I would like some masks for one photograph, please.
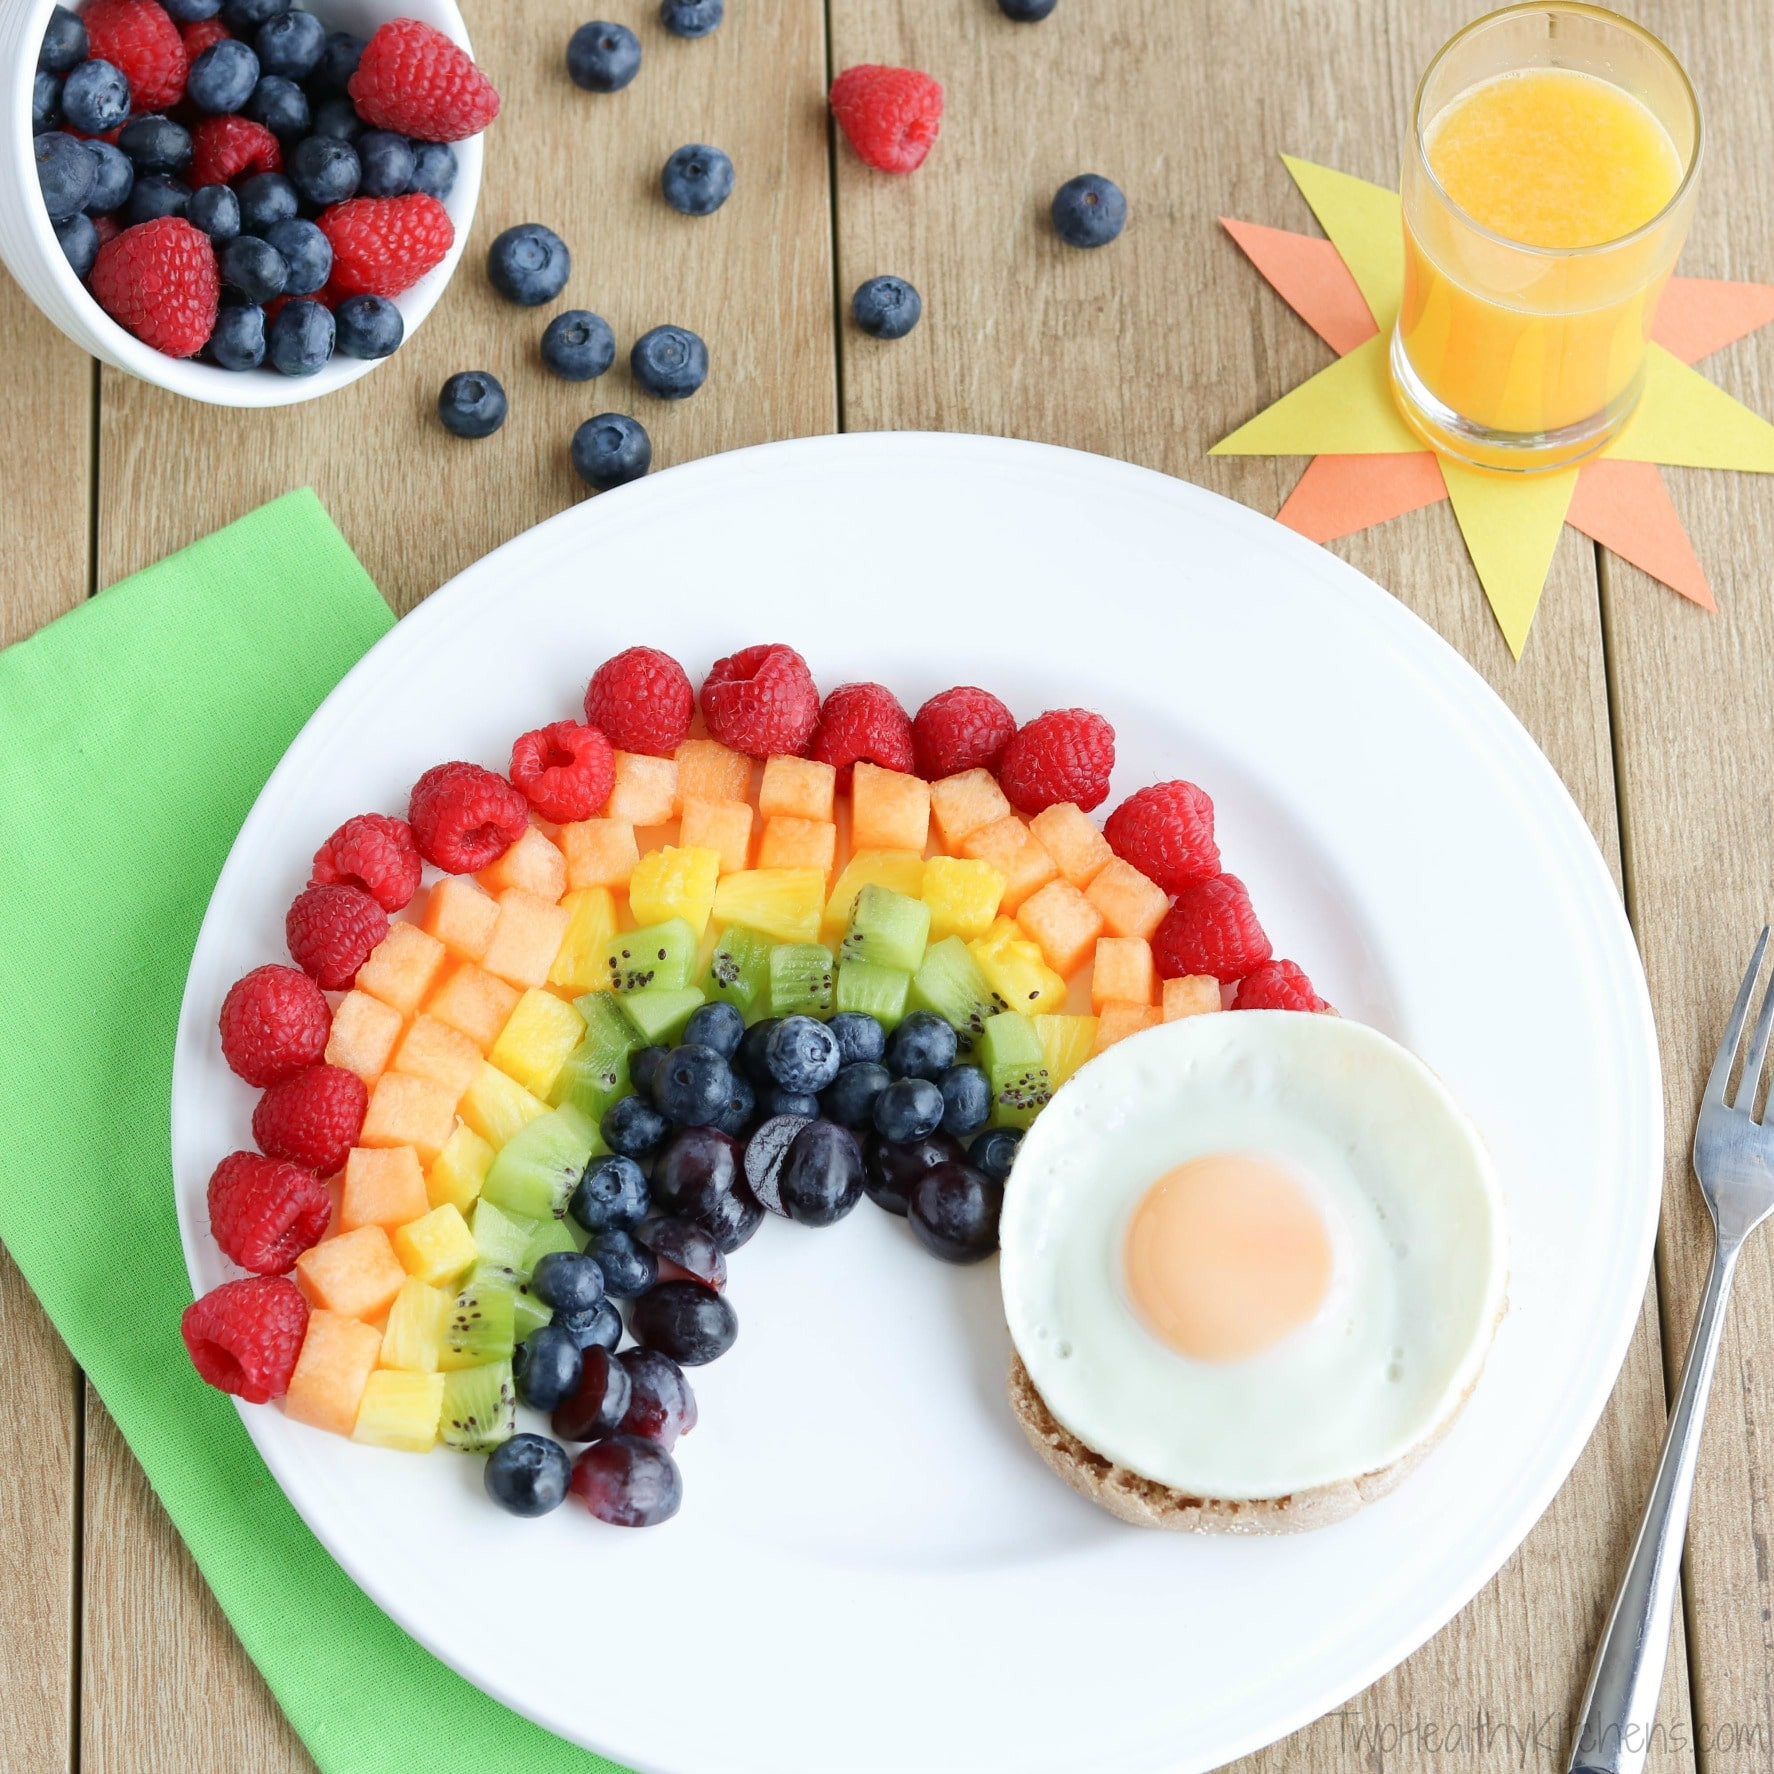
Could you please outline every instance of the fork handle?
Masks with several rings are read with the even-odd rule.
[[[1717,1242],[1649,1499],[1581,1704],[1568,1774],[1642,1774],[1651,1742],[1666,1662],[1701,1433],[1740,1243],[1720,1237]]]

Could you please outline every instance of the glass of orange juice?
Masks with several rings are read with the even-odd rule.
[[[1405,287],[1389,356],[1394,390],[1404,416],[1433,448],[1484,468],[1531,472],[1568,465],[1605,447],[1627,422],[1642,388],[1647,335],[1690,221],[1702,135],[1698,101],[1678,61],[1655,37],[1617,13],[1573,3],[1515,5],[1479,19],[1456,35],[1431,62],[1417,93],[1402,179]]]

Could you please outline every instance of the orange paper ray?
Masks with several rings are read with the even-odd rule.
[[[1447,491],[1437,459],[1428,451],[1361,456],[1323,455],[1314,458],[1277,515],[1278,521],[1317,542],[1325,543],[1447,498]]]
[[[1376,326],[1356,282],[1333,244],[1325,239],[1223,217],[1220,222],[1263,277],[1304,321],[1339,355],[1346,354],[1375,333]]]
[[[1774,285],[1693,278],[1673,277],[1667,286],[1652,327],[1651,337],[1683,362],[1692,365],[1710,353],[1745,336],[1774,319]]]
[[[1590,538],[1708,611],[1717,610],[1713,595],[1658,468],[1651,463],[1602,458],[1581,469],[1566,520]]]

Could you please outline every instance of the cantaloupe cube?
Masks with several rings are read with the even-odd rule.
[[[1011,805],[988,770],[976,768],[937,781],[930,786],[931,809],[943,844],[952,852],[969,833],[993,824],[1012,813]]]
[[[365,1388],[376,1367],[382,1337],[374,1328],[346,1315],[322,1309],[310,1313],[303,1344],[283,1404],[290,1419],[342,1435],[351,1435]]]
[[[1189,975],[1164,980],[1162,987],[1162,1017],[1166,1022],[1222,1009],[1222,994],[1219,979],[1209,975]]]
[[[392,1229],[424,1216],[429,1208],[424,1173],[414,1149],[407,1146],[384,1148],[353,1148],[347,1157],[338,1223],[347,1232],[363,1226],[376,1225]]]
[[[435,1446],[443,1406],[445,1378],[441,1373],[415,1373],[383,1368],[370,1374],[362,1394],[352,1434],[354,1442],[401,1451],[423,1453]]]
[[[590,887],[625,888],[640,856],[633,823],[624,819],[594,818],[561,827],[560,838],[567,866],[569,888],[574,890]]]
[[[571,890],[561,903],[570,915],[567,930],[549,973],[548,985],[571,997],[608,986],[608,969],[602,965],[604,946],[618,929],[618,915],[614,896],[609,888],[595,887]]]
[[[567,889],[567,865],[562,851],[540,830],[532,825],[525,830],[503,855],[475,876],[480,885],[495,898],[509,888],[520,888],[552,903],[558,902]]]
[[[1087,896],[1102,914],[1107,929],[1114,935],[1149,939],[1168,910],[1169,901],[1161,888],[1125,861],[1115,858],[1106,864],[1085,889]]]
[[[854,852],[838,877],[826,904],[823,921],[826,929],[842,933],[847,928],[862,887],[872,884],[888,888],[912,898],[921,897],[926,862],[919,851],[860,849]]]
[[[416,1017],[396,1051],[393,1069],[406,1075],[429,1079],[445,1087],[455,1101],[466,1090],[483,1056],[473,1040],[429,1012]]]
[[[835,862],[837,830],[835,823],[807,819],[790,815],[775,815],[765,820],[758,853],[758,868],[817,868],[828,875]]]
[[[485,1062],[459,1105],[462,1120],[496,1152],[524,1126],[547,1112],[546,1105],[492,1064]]]
[[[566,909],[520,888],[510,888],[498,895],[499,919],[482,964],[486,971],[519,987],[544,986],[572,917]]]
[[[676,812],[681,817],[692,801],[721,803],[746,802],[749,792],[751,773],[751,759],[710,739],[690,738],[682,742],[676,753]]]
[[[825,903],[826,876],[817,869],[750,869],[719,878],[712,914],[719,925],[745,924],[778,942],[816,942]]]
[[[563,1063],[585,1034],[586,1021],[570,1003],[548,991],[532,989],[523,995],[487,1059],[538,1097],[546,1098]]]
[[[359,970],[355,983],[357,989],[365,991],[405,1016],[413,1014],[431,990],[445,962],[447,953],[442,943],[410,922],[394,921],[382,942],[372,951]]]
[[[1030,829],[1053,858],[1062,878],[1077,887],[1084,888],[1113,858],[1113,852],[1102,832],[1084,812],[1073,803],[1059,803],[1044,809],[1031,820]]]
[[[1158,1024],[1162,1013],[1154,1005],[1109,1001],[1100,1006],[1093,1054],[1099,1054],[1126,1037]]]
[[[420,927],[443,943],[451,955],[459,959],[481,960],[497,920],[497,904],[472,878],[444,875],[428,892]]]
[[[492,1146],[465,1123],[459,1123],[427,1172],[427,1196],[432,1207],[452,1203],[465,1215],[477,1198],[496,1154]]]
[[[451,1296],[411,1276],[403,1284],[390,1309],[383,1332],[378,1364],[383,1368],[428,1373],[438,1370],[445,1316]]]
[[[673,817],[677,796],[677,765],[673,758],[660,758],[616,750],[614,754],[615,775],[611,796],[604,810],[604,817],[613,820],[624,820],[635,826],[663,825]]]
[[[369,1086],[386,1070],[404,1024],[401,1013],[366,993],[355,989],[347,993],[335,1009],[325,1053],[325,1062],[354,1072]]]
[[[720,854],[710,848],[666,846],[644,855],[632,874],[629,886],[629,906],[637,927],[647,927],[677,917],[687,921],[700,939],[707,926],[720,874]]]
[[[437,1287],[447,1286],[472,1266],[478,1256],[478,1247],[459,1208],[445,1203],[393,1231],[390,1243],[408,1274]]]
[[[1091,984],[1091,1001],[1094,1010],[1110,999],[1134,1003],[1152,1003],[1156,987],[1155,965],[1150,945],[1144,938],[1101,937],[1095,946]]]
[[[853,768],[851,791],[851,842],[855,849],[879,848],[922,852],[928,840],[931,801],[929,785],[914,775],[897,772],[859,761]]]
[[[687,847],[711,850],[718,856],[720,874],[736,872],[748,866],[754,811],[748,803],[741,801],[714,801],[690,799],[684,802],[680,826],[680,841]]]
[[[373,1085],[358,1143],[366,1147],[412,1146],[422,1166],[435,1158],[454,1128],[458,1093],[436,1081],[388,1071]]]
[[[810,759],[780,756],[766,760],[759,790],[759,813],[766,820],[775,817],[796,817],[810,820],[829,821],[834,820],[836,771],[832,765]]]
[[[379,1317],[390,1306],[407,1274],[394,1254],[387,1232],[377,1224],[341,1233],[310,1248],[296,1262],[296,1281],[312,1305],[352,1320]]]
[[[1080,970],[1090,957],[1103,928],[1102,916],[1078,888],[1058,878],[1027,897],[1016,913],[1017,923],[1039,944],[1045,961],[1067,979]]]
[[[1013,915],[1029,896],[1057,877],[1057,866],[1020,817],[1013,813],[967,834],[958,844],[963,856],[987,862],[1005,877],[1005,887],[1001,899],[1001,912]]]
[[[932,912],[929,940],[933,943],[955,934],[968,941],[985,933],[997,916],[1006,883],[1004,875],[986,861],[938,856],[930,859],[924,865],[921,896]]]
[[[518,990],[472,963],[464,963],[447,976],[426,1005],[427,1013],[463,1033],[484,1053],[498,1036],[520,996]]]

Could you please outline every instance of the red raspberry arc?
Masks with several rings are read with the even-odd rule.
[[[1115,761],[1115,730],[1102,716],[1087,710],[1074,708],[1044,712],[1020,728],[1006,747],[999,765],[999,785],[1018,811],[1031,816],[1053,805],[1069,802],[1088,812],[1105,800]]]
[[[599,667],[590,680],[584,700],[586,720],[605,734],[612,746],[628,752],[665,757],[672,755],[687,735],[695,707],[695,695],[688,676],[674,658],[656,649],[636,646],[619,653]]]
[[[252,1125],[255,1140],[266,1154],[303,1166],[325,1177],[341,1171],[362,1127],[368,1099],[367,1089],[357,1074],[322,1063],[267,1089],[255,1110]]]
[[[257,1405],[286,1394],[307,1328],[308,1307],[296,1284],[278,1276],[229,1281],[196,1301],[181,1315],[181,1335],[196,1371],[208,1384]]]
[[[1240,980],[1271,958],[1271,943],[1257,918],[1244,883],[1231,874],[1221,874],[1188,887],[1178,895],[1151,939],[1157,970],[1161,978],[1208,974],[1227,984]]]
[[[995,695],[973,686],[960,686],[939,693],[921,706],[912,723],[917,772],[930,781],[978,768],[996,771],[1004,749],[1016,732],[1016,721],[1007,706]]]
[[[423,859],[448,873],[473,874],[500,858],[528,826],[528,807],[523,795],[504,778],[480,766],[460,761],[438,765],[424,774],[411,792],[408,819]]]
[[[375,813],[355,816],[344,823],[314,855],[309,885],[345,885],[367,892],[387,913],[394,914],[411,902],[422,881],[422,862],[411,827],[403,820]]]
[[[360,888],[344,885],[315,885],[298,894],[286,917],[286,939],[291,956],[302,970],[326,990],[345,991],[371,952],[388,935],[388,916],[379,904]]]
[[[231,988],[220,1011],[219,1027],[222,1052],[231,1069],[247,1083],[262,1089],[322,1060],[331,1028],[331,1010],[321,988],[302,971],[274,963],[252,970]]]
[[[559,722],[523,735],[514,743],[510,765],[510,780],[540,817],[557,825],[584,820],[596,815],[608,801],[614,782],[614,758],[610,741],[598,727],[571,722]]]
[[[1283,959],[1271,959],[1258,965],[1239,983],[1233,1008],[1237,1010],[1255,1010],[1264,1009],[1335,1014],[1333,1007],[1317,993],[1305,972],[1294,962]]]
[[[826,698],[809,748],[811,757],[836,767],[840,786],[848,786],[852,764],[860,760],[906,774],[915,771],[915,759],[912,724],[901,704],[886,687],[876,683],[863,682],[841,685]]]
[[[1183,780],[1174,780],[1138,790],[1119,805],[1105,820],[1104,836],[1116,854],[1172,894],[1219,872],[1220,855],[1214,835],[1214,813],[1212,799],[1196,785]]]
[[[755,758],[804,755],[818,723],[820,706],[817,689],[804,657],[783,643],[751,646],[716,662],[705,679],[701,698],[702,714],[712,737],[729,748]]]
[[[223,1160],[212,1175],[206,1194],[212,1234],[227,1257],[245,1269],[261,1275],[287,1274],[301,1254],[321,1240],[333,1215],[330,1192],[314,1172],[296,1164],[248,1152],[236,1152]]]

